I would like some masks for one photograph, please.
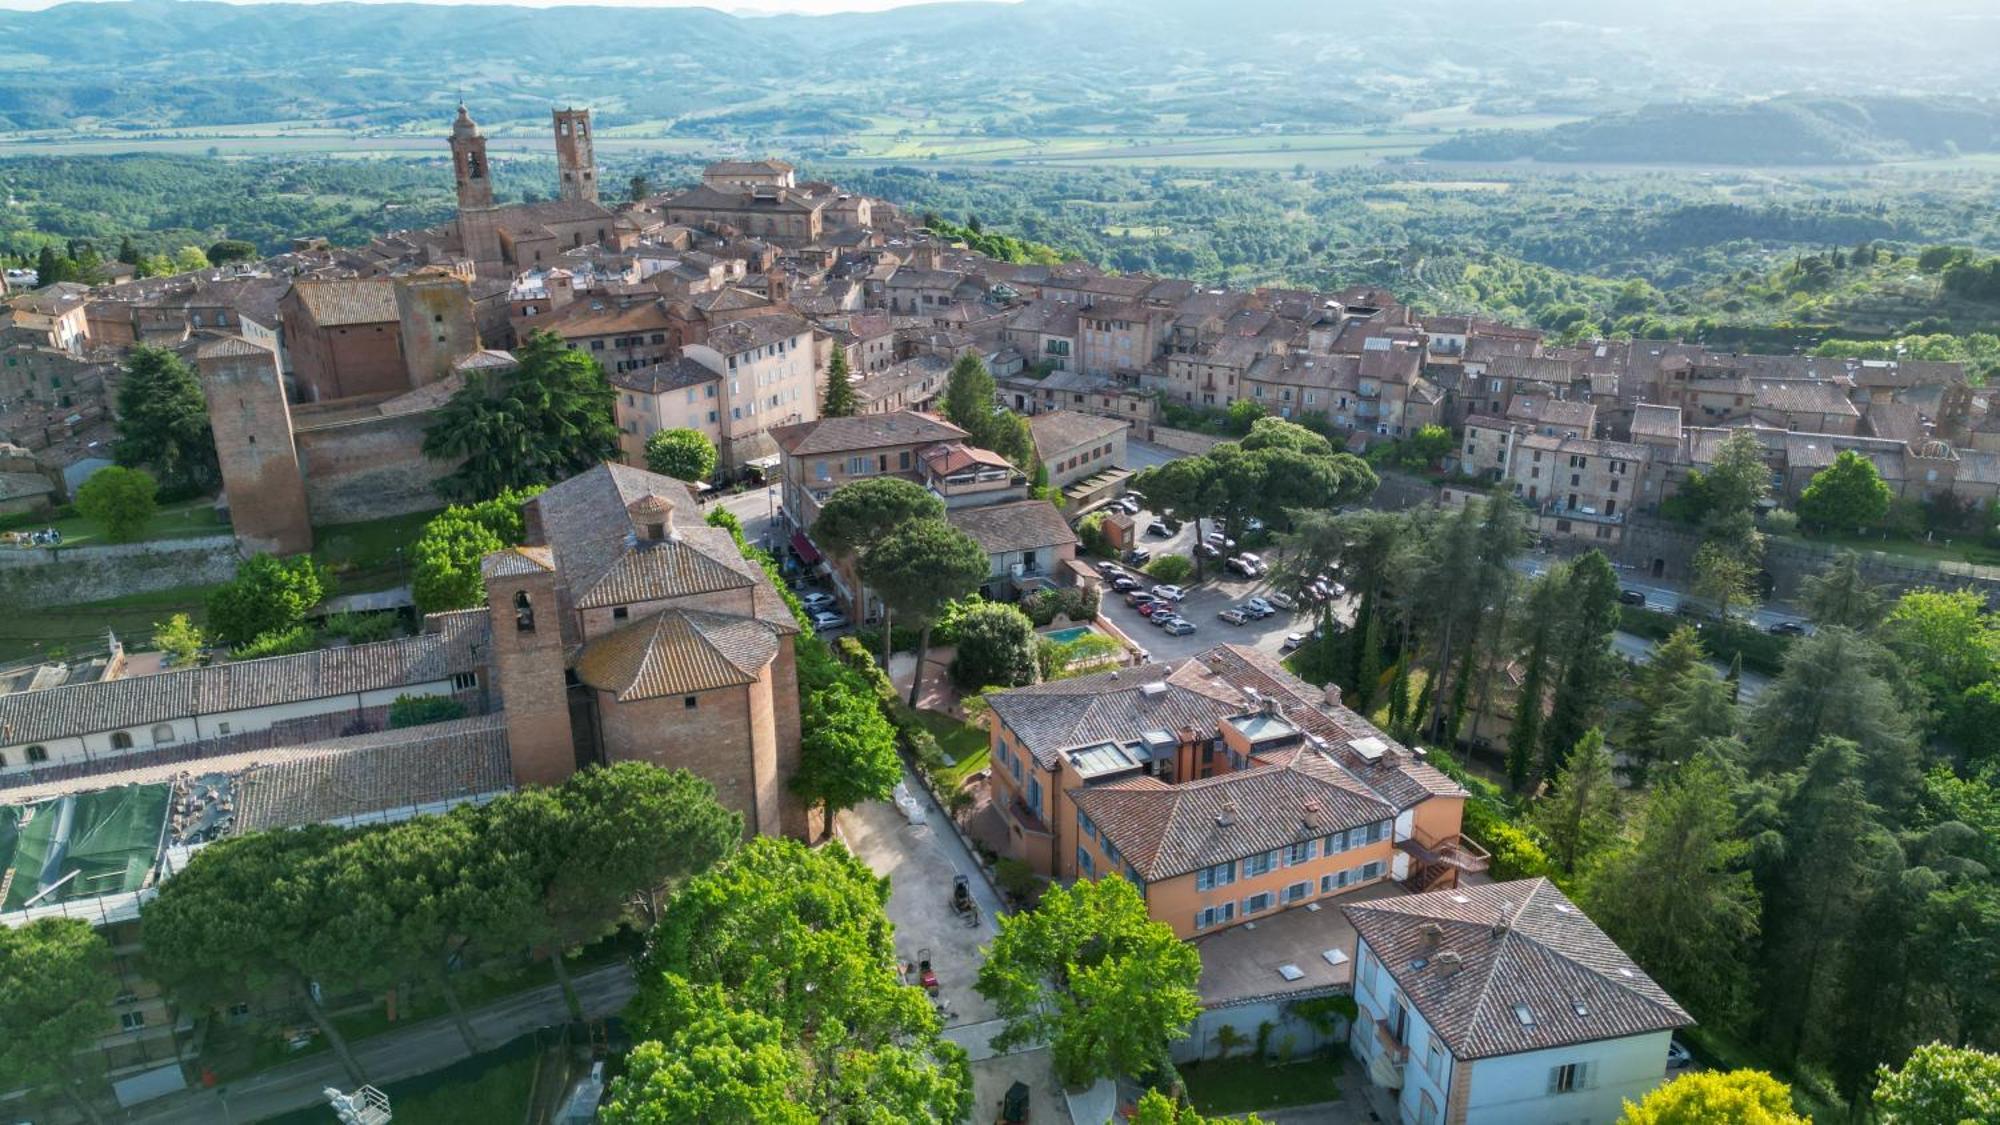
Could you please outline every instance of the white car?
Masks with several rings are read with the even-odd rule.
[[[1266,600],[1273,606],[1283,610],[1292,610],[1296,608],[1297,602],[1291,595],[1278,591],[1274,591],[1265,596]]]
[[[1306,639],[1305,635],[1300,633],[1292,633],[1286,635],[1281,645],[1281,652],[1290,652],[1302,646]]]
[[[1186,592],[1183,588],[1176,585],[1162,584],[1152,588],[1151,593],[1157,598],[1177,602],[1185,598]]]
[[[811,614],[834,609],[836,605],[836,599],[828,593],[816,591],[802,595],[800,602]]]
[[[836,611],[826,610],[812,614],[813,625],[816,631],[825,632],[847,627],[852,624],[850,619],[845,615]]]

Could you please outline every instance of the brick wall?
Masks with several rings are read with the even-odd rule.
[[[424,430],[435,417],[427,412],[316,426],[302,419],[296,437],[299,460],[305,479],[306,499],[315,525],[345,523],[441,508],[443,504],[433,485],[456,466],[426,458],[421,451]]]

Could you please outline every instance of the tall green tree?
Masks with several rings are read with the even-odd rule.
[[[1896,844],[1878,821],[1878,809],[1869,802],[1856,746],[1835,736],[1821,738],[1779,801],[1779,817],[1774,836],[1762,850],[1758,867],[1759,890],[1766,905],[1760,981],[1762,988],[1762,1038],[1787,1062],[1827,1054],[1829,1030],[1839,1025],[1841,949],[1850,938],[1866,904],[1897,857]]]
[[[161,884],[158,896],[141,910],[141,931],[148,974],[186,1005],[198,1010],[235,1002],[260,992],[282,991],[304,1008],[354,1083],[366,1083],[368,1077],[320,1001],[321,987],[338,990],[354,982],[324,975],[314,956],[317,935],[348,907],[329,893],[325,873],[332,854],[349,834],[344,830],[318,825],[278,832],[258,832],[227,838],[199,850],[181,871]]]
[[[853,416],[858,410],[858,399],[853,388],[850,366],[846,348],[836,343],[832,350],[827,373],[827,386],[821,409],[821,417],[832,418]]]
[[[1903,674],[1892,656],[1880,646],[1846,628],[1830,627],[1793,642],[1780,673],[1759,699],[1750,719],[1748,737],[1756,766],[1767,772],[1786,772],[1804,763],[1824,739],[1831,737],[1850,743],[1859,755],[1861,772],[1872,800],[1894,810],[1906,807],[1916,793],[1919,771],[1919,750],[1915,725],[1890,681]]]
[[[505,490],[555,483],[618,455],[618,430],[614,420],[615,395],[599,364],[585,352],[569,350],[557,336],[537,331],[515,353],[517,365],[497,375],[472,374],[424,433],[424,454],[431,459],[458,464],[438,481],[438,488],[448,499],[469,500],[493,496]]]
[[[836,813],[870,799],[888,799],[901,775],[901,763],[896,752],[896,735],[867,685],[843,683],[810,693],[802,702],[801,761],[790,785],[806,801],[820,805],[824,812],[823,837],[832,835]]]
[[[1050,888],[1033,911],[1000,917],[1000,931],[981,966],[975,989],[995,1004],[1006,1026],[992,1041],[1001,1052],[1023,1043],[1048,1042],[1058,1076],[1067,1086],[1082,1086],[1097,1078],[1149,1072],[1165,1062],[1171,1042],[1189,1035],[1188,1026],[1201,1009],[1195,988],[1200,974],[1200,956],[1167,926],[1151,919],[1135,886],[1116,875]]]
[[[141,344],[130,351],[117,392],[117,438],[113,452],[119,466],[148,469],[171,495],[190,495],[210,491],[220,485],[220,469],[205,400],[196,372],[175,352]]]
[[[98,469],[76,491],[75,503],[79,513],[103,527],[108,538],[114,542],[129,542],[140,537],[157,510],[156,497],[158,483],[145,471],[113,465]]]
[[[2000,1121],[2000,1054],[1934,1043],[1916,1049],[1899,1068],[1882,1067],[1872,1103],[1883,1125],[1921,1125]]]
[[[1586,881],[1583,898],[1591,917],[1664,987],[1707,1023],[1728,1028],[1742,1019],[1749,990],[1748,962],[1759,927],[1759,897],[1745,862],[1750,847],[1737,833],[1737,815],[1731,799],[1734,787],[1727,769],[1713,758],[1702,755],[1668,774],[1649,796],[1630,841],[1607,856]]]
[[[1870,583],[1862,572],[1858,556],[1853,551],[1837,552],[1824,570],[1803,580],[1799,602],[1809,618],[1819,626],[1841,626],[1864,632],[1874,628],[1885,613],[1886,603],[1880,588]]]
[[[659,1036],[637,1044],[629,1058],[626,1072],[612,1081],[598,1117],[609,1125],[765,1125],[811,1125],[824,1119],[811,1108],[811,1087],[802,1056],[786,1041],[782,1025],[775,1019],[736,1007],[722,989],[714,985],[696,986],[675,974],[666,974],[648,990],[642,1021]]]
[[[862,574],[869,587],[875,591],[895,617],[920,629],[916,673],[912,678],[909,703],[915,707],[919,693],[932,624],[949,604],[974,593],[990,574],[990,557],[970,536],[941,519],[925,519],[902,525],[868,552],[862,560]]]
[[[1813,476],[1800,496],[1797,507],[1798,515],[1808,524],[1822,528],[1861,529],[1877,524],[1888,512],[1894,494],[1872,461],[1852,450],[1842,450],[1830,465]]]
[[[873,477],[842,486],[825,502],[811,530],[815,541],[825,552],[864,559],[874,547],[903,525],[920,520],[944,518],[946,508],[941,498],[914,482],[900,477]]]
[[[477,607],[485,603],[485,590],[480,567],[484,556],[520,543],[525,535],[521,505],[542,490],[538,487],[524,490],[511,490],[476,504],[451,506],[428,522],[411,548],[413,598],[420,612],[428,613]]]
[[[1517,790],[1525,789],[1537,773],[1546,716],[1547,684],[1564,608],[1568,576],[1566,567],[1557,566],[1536,580],[1528,592],[1523,611],[1522,674],[1507,742],[1507,771],[1511,786]]]
[[[1611,758],[1600,731],[1594,728],[1585,732],[1554,779],[1552,791],[1533,806],[1531,820],[1547,840],[1549,857],[1564,874],[1575,875],[1606,849],[1616,836],[1620,825],[1619,800]]]
[[[653,472],[693,484],[705,481],[714,473],[718,455],[714,444],[702,431],[681,428],[657,431],[647,440],[644,451],[647,468]]]
[[[956,652],[950,669],[954,683],[963,690],[975,691],[988,687],[1015,687],[1034,682],[1038,669],[1037,638],[1032,620],[1016,606],[999,603],[983,603],[966,610],[957,621]]]
[[[257,554],[239,564],[234,578],[210,592],[206,607],[209,624],[218,639],[232,645],[245,645],[259,637],[295,628],[304,622],[307,613],[329,593],[328,572],[308,555],[282,560],[267,554]]]
[[[1618,583],[1615,573],[1603,555],[1593,549],[1573,562],[1568,568],[1564,588],[1565,610],[1554,638],[1560,671],[1555,682],[1543,744],[1547,775],[1561,770],[1569,750],[1583,738],[1584,733],[1601,722],[1605,700],[1618,672],[1610,644],[1619,622]]]
[[[117,988],[111,947],[89,923],[80,919],[45,917],[18,927],[0,926],[0,1012],[0,1069],[10,1087],[58,1091],[78,1113],[95,1123],[103,1120],[94,1101],[102,1089],[102,1055],[89,1048],[110,1029],[110,1005]]]

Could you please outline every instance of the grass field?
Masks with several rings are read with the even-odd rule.
[[[351,524],[321,526],[314,529],[315,557],[333,571],[337,594],[368,592],[392,588],[408,581],[407,565],[409,549],[426,524],[438,512],[428,511]]]
[[[103,650],[106,632],[113,632],[134,651],[149,648],[154,625],[179,612],[187,612],[198,625],[205,620],[205,600],[212,587],[193,586],[70,606],[38,608],[16,606],[0,617],[0,661]]]
[[[229,525],[216,514],[211,498],[200,498],[160,508],[137,539],[141,541],[198,537],[228,533]],[[70,514],[54,519],[43,519],[26,516],[9,519],[5,526],[22,530],[37,530],[52,527],[62,533],[64,546],[101,545],[106,542],[102,527],[78,515]]]
[[[1337,1080],[1342,1066],[1336,1057],[1322,1056],[1288,1064],[1270,1064],[1254,1056],[1208,1061],[1181,1067],[1181,1074],[1194,1109],[1208,1115],[1234,1114],[1264,1111],[1284,1106],[1309,1105],[1337,1100],[1340,1096]]]

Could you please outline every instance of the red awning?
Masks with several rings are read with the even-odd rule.
[[[791,537],[790,543],[794,551],[806,565],[814,565],[821,561],[821,554],[810,541],[803,531],[795,531]]]

